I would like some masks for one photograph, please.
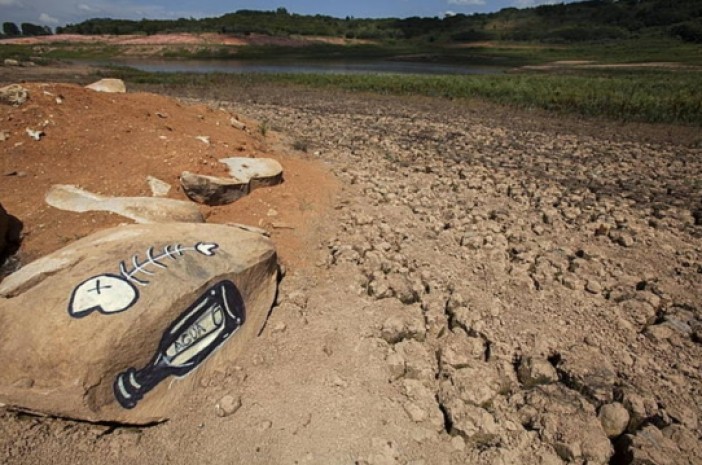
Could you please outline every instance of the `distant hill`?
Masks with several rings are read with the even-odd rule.
[[[702,43],[702,0],[590,0],[576,3],[548,5],[525,9],[507,8],[495,13],[426,18],[414,17],[402,19],[393,18],[377,19],[338,18],[320,15],[293,15],[283,8],[272,11],[242,10],[215,18],[135,21],[104,18],[91,19],[80,23],[57,28],[57,33],[88,34],[147,34],[185,32],[212,32],[245,35],[255,33],[276,36],[300,35],[307,36],[328,36],[389,41],[408,40],[418,42],[448,43],[490,40],[535,41],[560,43],[591,42],[650,36],[671,36],[687,42]]]

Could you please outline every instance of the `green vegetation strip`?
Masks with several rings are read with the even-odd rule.
[[[620,70],[582,75],[546,75],[540,74],[449,76],[383,75],[289,74],[168,74],[146,73],[130,70],[116,70],[116,74],[132,83],[157,84],[169,87],[200,87],[215,90],[219,98],[227,99],[227,91],[241,92],[243,87],[266,83],[337,89],[399,95],[418,95],[456,99],[479,98],[505,105],[511,105],[521,108],[536,108],[565,113],[573,113],[593,117],[603,117],[615,120],[702,125],[702,90],[699,73],[678,71],[625,72]]]

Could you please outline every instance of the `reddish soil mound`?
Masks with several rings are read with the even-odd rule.
[[[255,157],[272,157],[280,161],[285,171],[285,182],[279,186],[260,189],[236,203],[220,207],[200,207],[209,222],[225,223],[230,222],[243,223],[270,229],[284,261],[293,266],[304,265],[307,254],[299,252],[313,244],[315,218],[326,210],[336,183],[320,163],[301,156],[271,151],[271,144],[279,144],[276,135],[263,136],[257,123],[249,121],[246,130],[235,129],[230,123],[231,113],[201,105],[187,105],[169,98],[146,93],[124,94],[104,94],[67,84],[26,84],[31,98],[20,107],[0,106],[0,131],[9,132],[9,138],[0,143],[0,203],[24,224],[24,238],[20,252],[21,262],[33,260],[94,231],[130,221],[119,216],[105,213],[71,213],[49,207],[43,199],[52,184],[74,184],[93,192],[113,196],[151,196],[146,179],[149,174],[173,185],[169,197],[186,200],[178,179],[181,172],[187,170],[203,174],[226,175],[226,168],[217,159],[234,156]],[[26,132],[27,128],[45,131],[41,141],[32,140]],[[196,136],[208,136],[211,144],[204,143]]]

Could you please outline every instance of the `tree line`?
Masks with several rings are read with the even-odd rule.
[[[35,36],[48,35],[52,35],[53,33],[52,29],[48,26],[37,25],[32,23],[24,22],[19,26],[13,22],[4,22],[2,25],[2,35],[6,37]]]
[[[702,43],[702,0],[587,0],[573,3],[546,5],[526,9],[506,8],[494,13],[465,15],[461,14],[439,17],[382,18],[378,19],[339,18],[322,15],[302,15],[290,13],[283,7],[273,11],[242,10],[213,18],[181,18],[173,20],[126,20],[106,18],[96,18],[56,28],[57,34],[146,34],[189,32],[194,33],[210,32],[239,35],[260,34],[275,36],[328,36],[385,41],[403,40],[440,43],[491,40],[559,42],[573,42],[602,41],[649,36],[671,36],[687,42]],[[34,35],[50,32],[50,28],[22,23],[22,35]],[[12,35],[20,30],[13,23],[5,23],[15,27],[9,31],[2,27],[6,35]]]

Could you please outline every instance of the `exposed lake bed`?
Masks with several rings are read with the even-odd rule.
[[[232,73],[236,74],[255,73],[354,74],[407,74],[430,75],[470,75],[503,74],[508,67],[462,64],[453,64],[392,60],[340,60],[336,59],[322,60],[265,59],[245,60],[228,59],[224,60],[201,60],[181,59],[177,60],[155,59],[129,59],[94,63],[98,65],[112,65],[125,66],[146,72],[169,73]]]

